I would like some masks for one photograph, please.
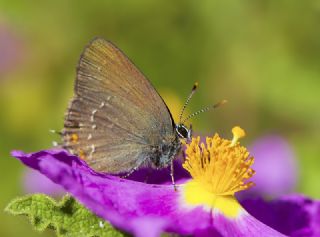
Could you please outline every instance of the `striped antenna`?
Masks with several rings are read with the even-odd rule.
[[[226,101],[228,100],[223,100],[211,106],[206,107],[195,112],[186,117],[181,123],[183,124],[184,123],[188,120],[197,115],[204,112],[208,111],[212,109],[215,109],[228,102]]]
[[[187,106],[190,100],[198,87],[198,83],[196,81],[195,84],[194,84],[190,94],[189,95],[181,111],[179,118],[179,123],[181,123],[181,120]]]

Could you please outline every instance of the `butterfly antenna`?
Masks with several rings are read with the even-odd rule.
[[[181,123],[182,117],[187,106],[190,100],[198,87],[198,83],[196,82],[193,86],[193,87],[190,94],[189,95],[181,111],[179,118],[179,123]]]
[[[228,102],[226,101],[228,100],[223,100],[211,106],[206,107],[199,110],[191,114],[185,118],[182,122],[182,124],[186,122],[188,120],[197,115],[201,113],[206,112],[212,109],[215,109]]]

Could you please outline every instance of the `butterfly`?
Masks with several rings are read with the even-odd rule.
[[[110,42],[100,38],[95,38],[86,46],[79,60],[74,89],[74,96],[70,102],[65,116],[64,127],[62,132],[63,148],[85,160],[94,170],[112,174],[125,173],[129,175],[143,165],[158,169],[171,165],[171,177],[174,185],[173,170],[173,159],[180,152],[182,145],[181,140],[190,140],[193,128],[185,126],[184,122],[196,114],[205,111],[208,107],[191,115],[181,122],[185,108],[197,87],[196,83],[182,110],[179,123],[175,123],[167,105],[149,81],[129,59],[123,52]]]

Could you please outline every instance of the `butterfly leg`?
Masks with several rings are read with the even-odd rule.
[[[174,191],[177,191],[177,188],[175,183],[174,174],[174,166],[173,159],[171,159],[170,174],[172,182],[173,188],[174,186]]]

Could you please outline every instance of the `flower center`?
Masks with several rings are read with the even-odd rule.
[[[232,128],[233,137],[232,141],[223,139],[217,134],[212,137],[206,137],[206,144],[200,142],[200,137],[193,138],[190,144],[187,144],[186,155],[186,160],[182,166],[190,173],[193,178],[184,185],[184,199],[187,204],[196,205],[201,205],[211,209],[217,210],[230,217],[237,217],[242,209],[240,205],[235,198],[234,194],[239,191],[245,190],[253,186],[254,182],[246,181],[253,176],[255,172],[251,167],[254,161],[254,159],[249,153],[245,147],[241,146],[238,141],[241,137],[245,136],[245,132],[239,127]]]
[[[253,186],[254,182],[245,182],[254,175],[255,171],[250,168],[254,161],[254,157],[249,157],[249,153],[246,148],[240,145],[238,139],[245,136],[245,132],[239,127],[235,127],[232,129],[233,137],[232,141],[220,138],[219,134],[215,134],[212,138],[208,137],[206,139],[206,145],[203,143],[200,144],[200,137],[193,138],[191,143],[187,145],[186,154],[187,157],[183,167],[188,170],[194,180],[206,187],[206,190],[217,195],[232,195],[239,191],[245,190]]]

